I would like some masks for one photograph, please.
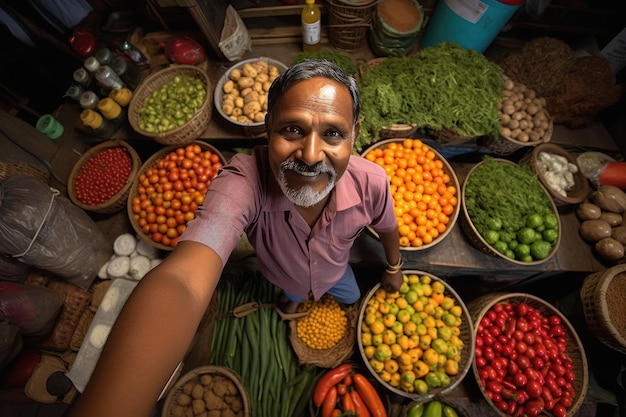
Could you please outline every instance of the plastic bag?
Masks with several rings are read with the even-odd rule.
[[[232,5],[229,5],[226,11],[225,21],[220,40],[219,45],[220,50],[229,61],[235,61],[241,58],[245,53],[247,51],[251,50],[251,38],[244,23]]]
[[[36,338],[49,334],[63,305],[63,301],[60,295],[54,291],[46,287],[21,284],[7,281],[0,281],[0,311],[9,322],[19,328],[21,333],[25,336]]]
[[[32,266],[24,264],[10,257],[0,255],[0,280],[4,280],[20,282],[24,282],[34,268]]]
[[[112,254],[111,246],[95,223],[85,212],[55,190],[32,176],[21,175],[7,178],[0,185],[0,253],[12,257],[22,263],[53,273],[62,279],[83,289],[88,289],[96,277],[101,266],[105,264]]]

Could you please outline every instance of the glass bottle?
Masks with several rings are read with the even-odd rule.
[[[313,53],[318,52],[321,48],[321,13],[319,7],[315,4],[315,0],[307,0],[301,14],[302,27],[303,47],[303,52],[308,53]]]
[[[95,58],[99,61],[100,65],[110,65],[112,61],[113,57],[113,54],[109,48],[103,47],[98,50],[95,55]]]
[[[104,86],[109,89],[118,89],[123,87],[124,85],[121,79],[115,72],[112,68],[107,65],[101,65],[96,72],[96,79]]]
[[[134,64],[130,63],[120,57],[114,56],[110,65],[110,66],[118,75],[127,86],[132,89],[136,88],[138,84],[139,75],[138,70]]]
[[[84,87],[77,83],[72,83],[68,88],[64,96],[72,99],[76,101],[76,102],[80,102],[81,95],[85,92]]]
[[[97,105],[100,100],[100,98],[97,94],[90,90],[88,90],[83,93],[80,98],[79,103],[83,109],[93,109],[97,108]]]
[[[100,62],[94,56],[90,56],[84,61],[83,65],[87,71],[88,70],[94,77],[96,73],[96,72],[100,66]]]
[[[92,75],[84,68],[79,68],[74,71],[73,76],[74,81],[80,85],[85,88],[87,88],[90,86],[92,79]]]
[[[92,134],[99,137],[105,137],[110,138],[113,132],[113,125],[101,115],[98,111],[91,109],[85,109],[80,113],[80,118],[84,126],[87,127]]]

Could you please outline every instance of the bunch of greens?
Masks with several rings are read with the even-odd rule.
[[[389,57],[377,66],[362,75],[359,82],[362,104],[362,122],[360,134],[355,146],[358,151],[379,139],[380,128],[397,123],[415,123],[423,129],[434,131],[446,129],[466,137],[490,136],[495,137],[499,136],[500,126],[498,115],[498,104],[502,96],[503,86],[503,77],[501,68],[473,50],[467,50],[453,43],[442,43],[437,46],[426,48],[418,54],[408,57]]]

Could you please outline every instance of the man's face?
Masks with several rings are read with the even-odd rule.
[[[328,195],[345,171],[358,130],[353,124],[352,102],[350,93],[344,85],[325,78],[317,77],[298,82],[289,87],[276,104],[273,113],[266,118],[266,126],[268,134],[270,166],[274,175],[286,196],[297,206],[310,207],[321,201]]]

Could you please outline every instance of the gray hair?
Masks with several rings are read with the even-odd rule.
[[[303,80],[317,77],[321,77],[333,80],[346,86],[350,93],[352,99],[353,119],[355,126],[358,121],[360,113],[360,95],[356,81],[354,78],[344,73],[339,66],[327,60],[322,60],[308,59],[290,67],[273,81],[268,93],[268,105],[267,112],[271,114],[276,104],[286,89],[295,83]]]

